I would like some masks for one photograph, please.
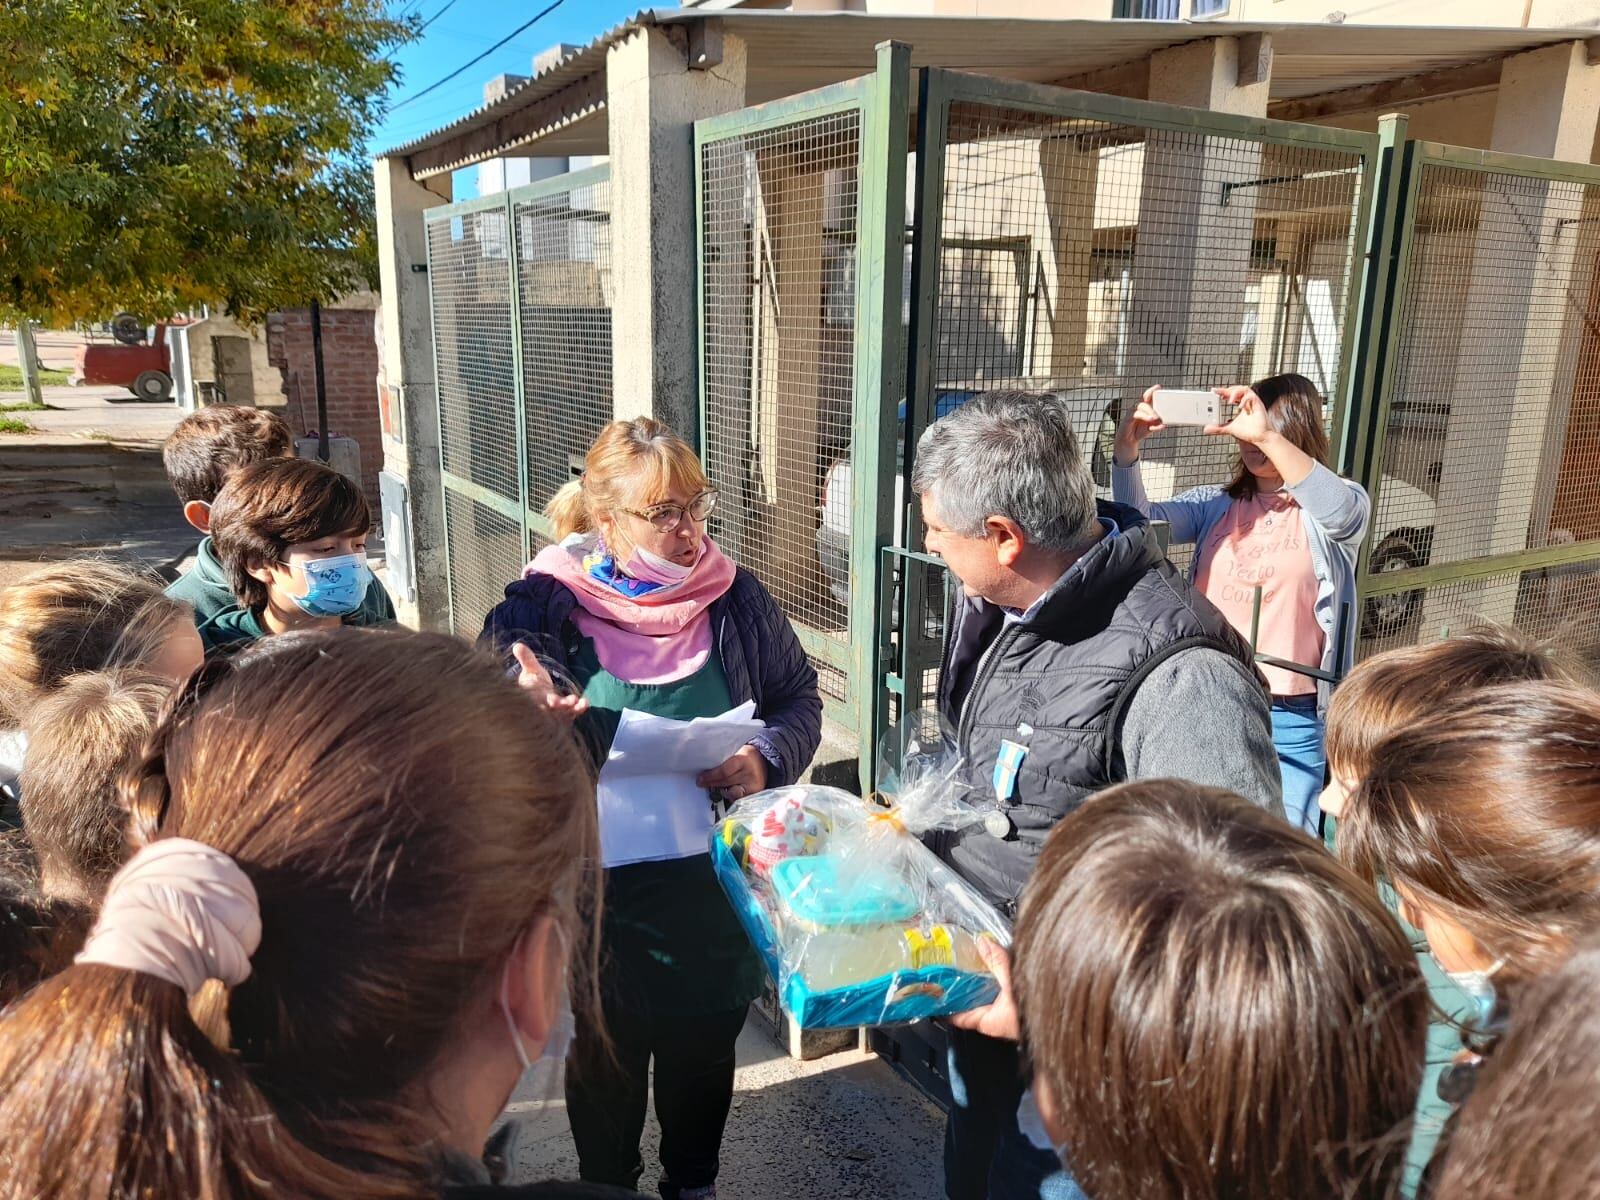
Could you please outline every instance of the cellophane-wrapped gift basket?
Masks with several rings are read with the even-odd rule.
[[[753,944],[764,958],[784,1007],[803,1029],[822,1029],[894,1024],[959,1012],[991,1002],[1000,990],[980,945],[986,939],[1008,946],[1011,932],[1003,917],[923,843],[930,834],[984,823],[986,812],[967,790],[959,761],[932,719],[921,713],[893,734],[899,747],[885,750],[879,796],[869,800],[826,786],[796,785],[763,791],[738,802],[711,831],[710,850],[715,870]]]

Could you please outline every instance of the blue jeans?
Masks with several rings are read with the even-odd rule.
[[[1018,1127],[1017,1112],[1025,1087],[1017,1044],[961,1030],[948,1029],[948,1059],[951,1101],[947,1122],[944,1157],[946,1194],[949,1200],[1088,1200],[1053,1152],[1035,1147]]]
[[[1323,743],[1323,724],[1318,716],[1316,695],[1302,697],[1274,697],[1271,709],[1273,742],[1279,758],[1285,814],[1289,823],[1305,830],[1314,837],[1320,837],[1321,813],[1317,802],[1319,794],[1323,790],[1326,764]]]

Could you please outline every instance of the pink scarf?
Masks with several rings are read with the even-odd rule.
[[[656,685],[685,678],[704,667],[712,647],[709,607],[732,586],[736,566],[706,537],[701,556],[687,580],[637,597],[626,597],[590,575],[584,565],[584,558],[595,551],[595,538],[573,535],[560,544],[546,547],[524,568],[523,576],[544,575],[554,578],[572,592],[579,605],[571,617],[579,633],[593,641],[601,666],[624,682]]]

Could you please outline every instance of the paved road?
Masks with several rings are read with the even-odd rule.
[[[776,1046],[761,1018],[753,1014],[739,1041],[736,1092],[726,1134],[718,1190],[724,1200],[815,1200],[858,1197],[864,1200],[935,1200],[943,1195],[941,1162],[944,1118],[940,1110],[876,1056],[851,1051],[806,1063],[793,1062]],[[514,1157],[516,1182],[577,1177],[577,1164],[557,1077],[537,1067],[527,1076],[507,1112],[520,1126]],[[658,1176],[659,1128],[651,1112],[642,1142],[646,1170],[638,1190],[653,1195]]]
[[[38,432],[0,438],[0,587],[38,564],[92,552],[164,565],[192,548],[198,537],[183,521],[160,460],[160,444],[182,416],[176,406],[119,402],[117,389],[45,388],[48,411],[21,414]]]

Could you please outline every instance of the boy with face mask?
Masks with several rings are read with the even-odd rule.
[[[182,420],[163,445],[163,461],[168,480],[181,503],[184,520],[204,536],[196,547],[194,566],[167,587],[167,594],[192,605],[199,625],[236,602],[210,536],[210,510],[233,473],[254,463],[290,457],[293,443],[291,431],[282,418],[272,412],[243,405],[212,405],[199,410]]]
[[[358,484],[318,461],[280,459],[252,465],[236,473],[222,490],[210,512],[211,540],[237,602],[200,624],[201,639],[209,650],[295,629],[384,624],[393,620],[393,605],[367,565],[365,550],[372,517]]]

